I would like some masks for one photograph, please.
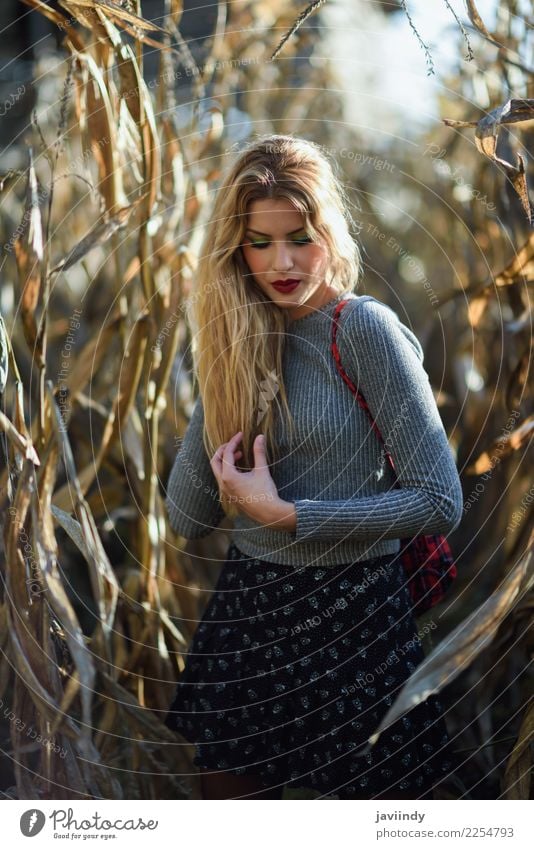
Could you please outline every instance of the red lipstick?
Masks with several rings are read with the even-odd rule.
[[[296,279],[289,279],[285,280],[280,280],[276,281],[271,284],[277,291],[286,293],[294,290],[298,286],[301,281]]]

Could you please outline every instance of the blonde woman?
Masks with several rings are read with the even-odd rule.
[[[390,308],[372,297],[355,295],[360,266],[358,249],[350,233],[351,220],[342,188],[320,146],[291,136],[274,135],[257,139],[240,152],[221,184],[207,231],[189,311],[198,399],[168,482],[167,506],[172,527],[184,538],[207,536],[227,514],[233,518],[231,544],[211,600],[196,631],[166,723],[195,745],[204,798],[281,798],[284,787],[313,789],[321,799],[432,798],[432,787],[453,769],[453,758],[440,702],[433,696],[386,729],[371,750],[364,748],[402,686],[424,657],[410,605],[410,596],[398,556],[401,537],[452,531],[459,524],[463,499],[458,475],[423,364],[421,344]],[[344,369],[361,391],[395,461],[397,485],[366,414],[339,374],[330,346],[334,311],[346,299],[338,324],[337,343]]]

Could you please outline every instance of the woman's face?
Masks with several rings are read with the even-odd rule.
[[[265,295],[279,307],[288,311],[292,320],[300,318],[324,305],[339,293],[325,282],[330,260],[326,244],[311,241],[305,229],[303,215],[286,199],[262,199],[251,202],[247,211],[247,228],[241,250],[248,267],[255,281]]]

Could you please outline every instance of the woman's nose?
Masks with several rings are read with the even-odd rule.
[[[283,271],[292,268],[294,264],[290,247],[288,246],[286,242],[282,240],[282,241],[274,243],[275,251],[273,267],[277,271]]]

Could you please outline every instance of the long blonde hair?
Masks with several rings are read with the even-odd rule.
[[[289,410],[282,372],[282,358],[286,333],[290,320],[288,313],[274,304],[255,283],[240,250],[245,234],[248,205],[256,199],[288,198],[303,216],[308,233],[325,241],[330,257],[330,286],[340,293],[356,289],[360,268],[359,248],[348,230],[353,222],[348,210],[345,193],[322,149],[312,142],[285,135],[266,135],[248,143],[222,179],[204,238],[193,291],[187,309],[188,322],[192,330],[192,347],[194,371],[204,407],[204,445],[210,457],[239,430],[243,432],[241,448],[243,456],[235,465],[244,471],[254,467],[252,444],[259,433],[265,434],[268,463],[277,461],[277,449],[273,437],[274,413],[272,400],[293,433],[294,424]],[[221,502],[228,516],[235,516],[239,510],[222,494]]]

